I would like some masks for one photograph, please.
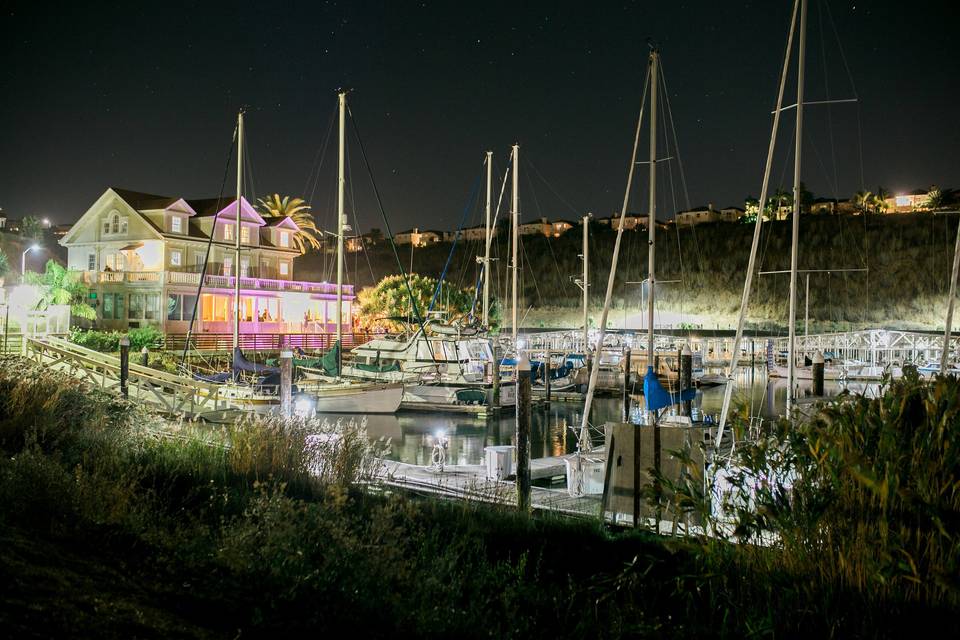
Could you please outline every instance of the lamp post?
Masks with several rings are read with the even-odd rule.
[[[34,244],[29,247],[22,252],[21,269],[21,281],[23,281],[25,275],[26,265],[26,258],[27,254],[31,251],[39,250],[41,246]]]

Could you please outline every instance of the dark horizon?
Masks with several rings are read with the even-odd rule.
[[[331,123],[337,87],[352,87],[350,99],[393,231],[412,227],[456,229],[489,147],[495,151],[495,166],[502,172],[511,142],[520,142],[522,217],[574,218],[588,211],[604,217],[619,209],[646,64],[648,35],[659,43],[687,187],[684,191],[678,164],[661,170],[659,213],[664,218],[689,205],[742,206],[744,197],[758,195],[791,3],[689,3],[655,8],[634,4],[586,9],[567,3],[512,8],[508,3],[472,13],[466,7],[424,3],[321,3],[283,8],[194,5],[65,7],[55,12],[40,4],[14,2],[2,20],[8,62],[0,74],[5,99],[0,109],[10,129],[3,139],[0,205],[9,216],[38,215],[58,223],[75,221],[108,186],[192,198],[216,196],[221,186],[237,109],[245,104],[252,179],[247,197],[279,193],[309,198],[321,226],[332,224],[334,138],[318,174],[315,160]],[[887,2],[868,5],[810,2],[806,100],[859,97],[859,103],[809,107],[805,121],[804,182],[818,196],[846,198],[860,188],[901,192],[929,186],[957,187],[959,132],[951,125],[959,58],[950,50],[956,7],[929,11]],[[348,149],[360,229],[383,227],[352,133]],[[770,185],[789,187],[793,112],[786,112]],[[646,168],[640,167],[630,210],[646,213]],[[224,194],[233,194],[233,169],[228,167]],[[478,222],[475,205],[465,225]],[[793,78],[784,101],[792,104]]]

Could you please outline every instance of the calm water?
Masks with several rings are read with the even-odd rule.
[[[390,444],[389,458],[419,465],[429,465],[434,446],[440,433],[448,439],[447,464],[482,464],[485,446],[515,444],[515,413],[509,409],[487,419],[480,419],[465,415],[415,412],[401,412],[395,415],[368,415],[368,431],[371,439],[389,438]],[[555,401],[550,404],[534,403],[531,412],[531,456],[535,458],[561,455],[575,451],[583,412],[583,402]],[[733,400],[737,407],[752,403],[751,414],[773,419],[784,412],[787,387],[784,379],[769,379],[758,371],[751,381],[750,373],[743,372],[737,382]],[[593,402],[591,423],[598,427],[593,431],[594,442],[602,442],[602,424],[607,421],[619,420],[622,404],[620,398],[598,397]],[[702,412],[719,416],[723,400],[724,386],[716,386],[699,390],[695,405],[699,403]],[[876,394],[878,385],[865,383],[841,383],[826,381],[825,394],[832,397],[847,388],[850,392]],[[805,396],[810,390],[810,384],[801,382],[800,393]],[[634,414],[638,419],[641,406],[635,402]]]

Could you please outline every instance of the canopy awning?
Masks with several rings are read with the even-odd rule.
[[[121,248],[120,251],[130,251],[138,249],[144,246],[144,242],[136,242],[127,245]]]

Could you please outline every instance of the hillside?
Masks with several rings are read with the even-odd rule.
[[[827,274],[818,272],[810,275],[810,329],[827,330],[862,326],[935,329],[942,327],[958,217],[956,213],[924,213],[877,216],[805,216],[801,222],[799,269],[868,268],[867,272]],[[736,321],[754,225],[716,223],[678,229],[657,230],[657,242],[658,314],[660,323],[687,323],[726,326]],[[576,326],[581,293],[572,279],[580,274],[581,232],[579,225],[559,238],[523,237],[521,306],[529,311],[524,326]],[[614,292],[612,323],[617,324],[627,315],[634,316],[640,310],[641,284],[647,273],[647,232],[626,230]],[[755,324],[772,328],[786,325],[788,274],[755,277],[749,319]],[[399,270],[388,243],[348,256],[348,277],[361,288]],[[592,224],[590,254],[592,290],[591,301],[597,316],[603,299],[616,232]],[[790,221],[764,223],[759,263],[761,271],[789,270]],[[451,260],[447,280],[462,286],[473,286],[479,273],[475,257],[483,252],[481,241],[459,243]],[[427,275],[441,274],[451,248],[447,242],[413,250],[413,271]],[[500,297],[508,294],[508,244],[505,232],[495,240],[492,292]],[[333,263],[331,255],[315,254],[300,258],[297,277],[331,279]],[[405,270],[411,265],[410,245],[397,247]],[[798,318],[803,318],[804,281],[801,277],[798,295]],[[640,318],[632,318],[629,326],[636,326]]]

